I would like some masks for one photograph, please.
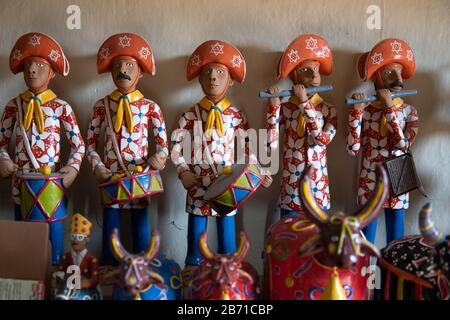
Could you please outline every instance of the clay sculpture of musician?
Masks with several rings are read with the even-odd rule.
[[[368,268],[370,261],[369,256],[379,256],[379,250],[364,238],[361,230],[381,213],[385,202],[388,196],[388,180],[386,170],[379,166],[376,170],[377,178],[375,188],[368,201],[354,213],[347,214],[342,212],[325,211],[315,200],[312,188],[311,171],[306,171],[305,176],[300,183],[300,193],[305,209],[304,213],[285,217],[273,224],[266,235],[264,257],[264,295],[266,299],[295,300],[312,300],[321,299],[344,300],[358,300],[369,299],[368,275],[361,272],[363,267]]]
[[[109,246],[112,231],[116,228],[120,230],[120,215],[122,209],[130,209],[133,240],[133,250],[138,253],[146,249],[150,239],[150,223],[147,210],[149,196],[162,191],[162,182],[158,170],[163,170],[168,154],[168,146],[165,122],[160,107],[154,102],[146,98],[136,88],[140,79],[144,73],[155,75],[155,65],[151,47],[146,40],[136,34],[124,33],[111,36],[100,47],[97,57],[97,70],[99,74],[110,72],[117,89],[107,96],[99,100],[94,106],[89,125],[87,153],[94,174],[100,184],[100,194],[104,208],[103,215],[103,241],[102,264],[113,266],[116,262]],[[156,147],[156,154],[149,156],[148,130],[151,129]],[[100,154],[104,155],[103,160],[96,150],[102,129],[105,133],[104,149]]]
[[[58,271],[54,275],[60,285],[55,295],[55,299],[72,300],[94,300],[101,299],[101,293],[99,289],[99,262],[97,258],[87,250],[87,246],[91,232],[92,223],[82,215],[77,213],[72,216],[71,226],[70,229],[72,250],[64,255],[61,261]],[[73,266],[78,267],[81,276],[79,288],[67,288],[67,282],[68,277],[74,274],[74,270],[68,269]]]
[[[15,205],[15,220],[42,222],[48,223],[50,228],[50,239],[52,246],[52,263],[57,266],[64,253],[63,242],[63,222],[67,214],[65,193],[65,189],[69,188],[77,177],[85,150],[84,144],[73,109],[67,102],[59,98],[48,86],[57,73],[65,77],[69,72],[69,63],[59,43],[49,36],[41,33],[28,33],[19,38],[12,49],[9,62],[11,71],[15,74],[22,72],[28,89],[7,103],[0,122],[0,176],[5,179],[13,174],[13,198]],[[70,152],[66,165],[62,167],[60,147],[62,127],[70,145]],[[8,153],[8,146],[15,130],[15,158],[12,160]]]
[[[320,206],[326,210],[330,208],[330,200],[326,148],[336,134],[337,119],[335,107],[322,99],[318,93],[307,94],[307,89],[321,86],[321,75],[331,75],[333,65],[332,52],[325,40],[318,35],[306,34],[298,37],[287,47],[279,63],[278,72],[278,79],[285,79],[288,75],[293,83],[294,95],[286,103],[281,103],[280,98],[276,97],[269,100],[266,125],[269,139],[267,146],[272,153],[278,148],[280,137],[280,126],[284,126],[285,132],[283,151],[283,173],[281,181],[281,189],[279,197],[279,205],[282,217],[286,215],[293,215],[302,211],[298,187],[302,175],[307,167],[312,166],[313,191],[315,199]],[[279,92],[279,88],[274,86],[269,89],[270,94],[275,94]]]
[[[405,41],[398,39],[385,39],[376,44],[371,51],[362,55],[358,61],[358,73],[363,82],[372,79],[378,98],[377,102],[355,104],[349,113],[348,124],[348,151],[350,155],[356,156],[361,152],[361,164],[359,180],[357,201],[360,205],[366,202],[375,186],[375,167],[395,156],[399,156],[408,152],[416,137],[419,126],[419,118],[415,107],[398,98],[393,99],[392,94],[402,91],[404,84],[404,79],[409,79],[414,75],[415,67],[415,59],[412,49]],[[397,197],[390,196],[385,206],[386,236],[387,243],[404,235],[404,227],[405,211],[409,206],[409,194],[405,193]],[[376,239],[377,219],[364,230],[367,239],[373,243]],[[354,93],[353,98],[359,100],[365,99],[366,95],[362,93]]]
[[[178,122],[178,128],[172,136],[173,146],[171,157],[183,185],[187,190],[186,210],[189,215],[188,230],[188,250],[184,275],[195,269],[203,258],[198,246],[201,234],[206,231],[208,216],[217,216],[219,254],[232,254],[236,251],[235,228],[235,220],[236,209],[262,184],[269,186],[272,178],[265,175],[257,163],[242,166],[239,170],[233,166],[235,159],[234,140],[236,135],[240,146],[246,145],[244,135],[238,132],[244,132],[249,128],[246,116],[225,96],[235,81],[243,83],[246,72],[246,64],[243,56],[237,48],[226,42],[219,40],[210,40],[201,44],[190,57],[187,67],[187,79],[191,80],[198,77],[205,96],[193,107],[184,112]],[[216,180],[221,179],[230,173],[237,176],[235,180],[231,179],[227,190],[218,190],[214,202],[216,206],[212,208],[209,200],[204,199],[206,194]],[[183,144],[192,140],[195,144],[183,152]],[[242,153],[254,158],[247,144]]]

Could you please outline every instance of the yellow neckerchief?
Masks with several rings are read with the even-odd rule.
[[[305,132],[306,124],[305,116],[302,114],[300,114],[298,119],[297,130],[297,134],[302,138]],[[314,108],[315,108],[323,102],[323,100],[316,92],[309,100],[309,101],[313,107]],[[300,99],[296,96],[292,96],[289,100],[289,102],[297,106],[301,104],[301,103]]]
[[[38,131],[41,135],[44,131],[44,117],[43,112],[41,106],[52,100],[56,98],[55,94],[52,90],[48,89],[36,95],[32,91],[28,90],[21,94],[21,98],[25,101],[28,102],[24,119],[24,125],[25,131],[28,131],[34,118]]]
[[[224,136],[225,132],[224,128],[223,123],[222,113],[231,105],[230,101],[225,97],[221,99],[218,103],[215,104],[207,98],[205,96],[198,104],[204,109],[209,112],[208,117],[206,123],[206,128],[205,133],[206,137],[210,137],[213,129],[214,125],[220,137]]]
[[[387,121],[385,114],[382,114],[380,122],[380,133],[382,137],[386,136],[388,130]],[[396,98],[394,99],[393,100],[394,106],[394,110],[396,110],[400,108],[404,103],[404,101],[400,98]],[[384,107],[380,101],[376,101],[370,104],[377,109],[382,110],[384,109]]]
[[[120,131],[122,125],[124,113],[125,115],[128,131],[132,133],[134,129],[133,118],[130,103],[137,101],[143,98],[142,94],[138,89],[128,94],[124,95],[117,90],[108,96],[113,100],[118,103],[116,114],[116,118],[114,126],[114,129],[116,133]]]

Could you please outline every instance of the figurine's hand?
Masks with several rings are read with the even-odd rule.
[[[299,98],[301,103],[304,103],[308,101],[308,97],[306,91],[306,89],[304,85],[298,84],[300,85],[294,85],[293,88],[294,94]]]
[[[80,282],[80,285],[81,289],[86,289],[90,288],[90,283],[89,279],[85,278],[82,278]]]
[[[17,171],[18,169],[18,165],[14,164],[14,162],[10,160],[5,160],[7,161],[1,161],[0,164],[0,177],[3,178],[7,178]]]
[[[70,166],[64,166],[60,171],[63,175],[63,179],[62,183],[63,185],[66,189],[70,187],[72,185],[76,178],[78,174],[77,170]]]
[[[104,183],[108,181],[112,177],[112,173],[110,169],[109,169],[104,166],[99,166],[95,169],[94,173],[96,178],[99,183]]]
[[[280,98],[276,97],[277,98],[270,98],[269,101],[271,105],[275,106],[279,106],[281,103],[281,102]],[[280,92],[280,89],[278,88],[279,87],[273,86],[269,88],[268,91],[271,94],[276,94]]]
[[[368,103],[361,103],[359,104],[354,104],[353,107],[354,110],[363,111],[368,105]],[[352,95],[352,98],[356,100],[362,100],[366,99],[366,94],[362,93],[356,93]]]
[[[392,98],[392,94],[390,90],[388,89],[380,89],[376,92],[379,99],[383,104],[386,109],[391,107],[395,105],[394,104]]]
[[[162,157],[158,154],[154,154],[154,155],[150,157],[148,161],[152,168],[153,168],[160,171],[164,169],[165,167],[166,162],[167,158],[164,158]]]
[[[264,179],[262,183],[262,186],[265,188],[269,188],[271,185],[273,181],[273,179],[270,174],[266,174]]]
[[[182,173],[180,178],[184,188],[188,190],[192,188],[193,186],[198,185],[199,181],[199,177],[195,174],[189,171],[186,171]]]

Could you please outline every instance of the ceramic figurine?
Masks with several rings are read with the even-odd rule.
[[[113,299],[118,300],[173,300],[181,298],[181,280],[180,276],[181,270],[178,264],[168,256],[159,253],[160,237],[158,232],[154,231],[151,237],[148,248],[144,251],[138,254],[130,254],[123,246],[119,237],[118,231],[116,228],[112,233],[110,242],[115,256],[121,265],[115,270],[108,274],[106,282],[115,283],[113,294]]]
[[[378,261],[379,265],[383,268],[381,284],[381,296],[377,297],[387,300],[450,300],[450,236],[445,236],[435,225],[432,219],[432,209],[430,204],[426,204],[423,208],[420,213],[418,221],[421,235],[414,235],[403,237],[392,242],[385,248],[381,252],[381,257]]]
[[[336,134],[337,118],[335,107],[323,99],[313,88],[321,86],[321,75],[331,75],[333,64],[332,52],[326,41],[318,35],[306,34],[298,37],[286,49],[279,63],[278,72],[278,79],[289,77],[293,84],[293,95],[287,102],[281,103],[279,96],[280,89],[276,86],[269,88],[269,93],[276,97],[269,99],[267,112],[268,148],[272,152],[278,148],[280,137],[280,126],[285,127],[285,134],[283,150],[283,173],[281,181],[281,189],[278,203],[282,217],[299,213],[303,210],[299,194],[298,185],[306,167],[312,167],[313,190],[315,201],[323,208],[327,210],[331,207],[329,189],[326,148]]]
[[[349,113],[348,124],[348,151],[350,155],[356,156],[361,152],[361,166],[358,187],[357,203],[361,205],[366,202],[375,186],[375,167],[393,157],[402,155],[408,152],[416,137],[419,126],[419,119],[416,108],[399,98],[392,98],[393,94],[400,93],[404,86],[404,79],[409,79],[414,75],[415,67],[415,59],[412,49],[405,41],[398,39],[385,39],[376,44],[371,51],[362,55],[358,61],[358,71],[360,78],[364,81],[372,80],[378,97],[378,101],[367,103],[356,103]],[[409,206],[409,194],[405,193],[397,197],[390,196],[385,206],[386,234],[387,243],[404,235],[404,227],[405,211]],[[370,242],[374,243],[376,238],[377,219],[363,231]],[[362,93],[354,93],[353,98],[357,100],[365,99],[366,95]]]
[[[377,179],[375,188],[368,202],[354,213],[345,214],[341,212],[325,211],[316,201],[312,190],[313,180],[310,176],[312,170],[306,171],[305,176],[301,181],[299,187],[304,207],[304,214],[299,214],[292,216],[286,216],[271,226],[266,236],[264,256],[264,294],[266,299],[287,300],[297,299],[302,300],[330,299],[335,300],[358,300],[369,299],[370,295],[367,284],[368,276],[360,271],[364,267],[368,268],[370,261],[369,256],[379,256],[379,250],[364,238],[361,230],[381,213],[385,202],[388,196],[388,180],[386,170],[379,166],[377,170]]]
[[[248,253],[250,245],[247,234],[242,232],[240,238],[240,244],[236,253],[230,254],[221,254],[213,253],[209,248],[207,242],[207,234],[206,232],[201,236],[199,246],[204,259],[196,270],[188,287],[189,289],[188,298],[194,300],[256,300],[259,296],[260,292],[258,275],[256,271],[249,263],[244,261]]]
[[[220,40],[211,40],[203,43],[195,49],[187,64],[187,80],[193,80],[197,76],[205,96],[197,104],[183,113],[178,123],[178,128],[172,136],[173,146],[171,157],[183,185],[187,190],[186,210],[189,215],[188,230],[188,250],[185,262],[187,266],[183,272],[183,279],[188,279],[203,258],[198,247],[200,237],[206,230],[208,216],[216,216],[219,248],[218,253],[223,254],[231,254],[236,252],[235,229],[235,219],[236,209],[261,184],[270,185],[271,178],[260,171],[257,161],[247,146],[244,151],[250,159],[250,163],[256,163],[252,168],[243,165],[238,169],[233,166],[235,159],[234,140],[236,135],[242,146],[246,145],[244,136],[240,132],[249,128],[246,116],[226,96],[229,89],[235,81],[243,83],[246,72],[246,64],[243,56],[238,49],[231,44]],[[243,176],[244,191],[232,200],[230,195],[232,191],[228,188],[234,181],[229,181],[228,185],[221,184],[215,188],[215,194],[210,194],[207,200],[205,196],[208,190],[220,176],[228,180],[226,175],[231,175]],[[212,208],[210,200],[224,193],[222,204]],[[183,152],[184,142],[192,140],[195,144]],[[243,173],[253,171],[253,176]],[[238,189],[234,185],[230,188]]]
[[[81,214],[77,213],[72,216],[71,226],[70,229],[72,250],[64,255],[59,267],[59,272],[53,274],[58,284],[54,299],[63,300],[97,300],[103,298],[99,286],[99,260],[87,250],[87,246],[91,232],[92,223]],[[67,287],[67,279],[72,273],[67,269],[72,266],[78,266],[81,277],[79,289]]]
[[[150,223],[148,213],[148,197],[163,191],[162,182],[159,171],[163,169],[168,155],[168,145],[166,127],[161,109],[155,102],[144,97],[136,87],[144,73],[155,75],[155,65],[152,50],[148,42],[140,36],[128,32],[111,36],[100,47],[97,57],[97,70],[99,74],[110,72],[116,88],[112,93],[101,99],[95,105],[89,122],[87,153],[93,172],[99,183],[100,193],[103,205],[103,242],[102,265],[113,265],[117,263],[110,249],[109,243],[113,229],[120,229],[120,218],[122,209],[131,209],[131,218],[134,252],[138,253],[145,250],[150,240]],[[105,134],[103,158],[96,151],[100,134],[104,130]],[[154,134],[152,139],[156,146],[156,153],[149,156],[149,129]]]
[[[71,186],[78,174],[85,150],[84,144],[73,109],[67,102],[59,98],[48,86],[57,73],[65,77],[69,72],[69,64],[59,43],[49,36],[41,33],[28,33],[19,38],[11,51],[10,60],[10,69],[15,74],[22,72],[28,89],[7,103],[0,122],[0,176],[4,179],[13,175],[13,198],[15,205],[15,219],[18,220],[48,223],[50,228],[50,239],[52,246],[52,263],[57,266],[64,253],[63,242],[63,223],[67,213],[67,203],[64,191]],[[60,152],[61,128],[64,130],[71,149],[66,165],[61,165]],[[15,157],[12,161],[8,153],[8,146],[15,130]]]

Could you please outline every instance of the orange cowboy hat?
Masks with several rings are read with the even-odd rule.
[[[230,73],[232,79],[241,83],[244,81],[246,73],[246,64],[243,56],[239,50],[233,45],[221,40],[209,40],[197,47],[191,56],[188,61],[186,72],[187,78],[190,81],[199,75],[204,66],[210,63],[216,63],[221,64],[227,67]]]
[[[331,74],[333,66],[332,52],[326,40],[319,36],[314,34],[306,34],[300,36],[290,43],[280,59],[278,67],[278,79],[285,79],[298,65],[307,60],[317,61],[320,65],[319,73],[323,75],[327,75]]]

